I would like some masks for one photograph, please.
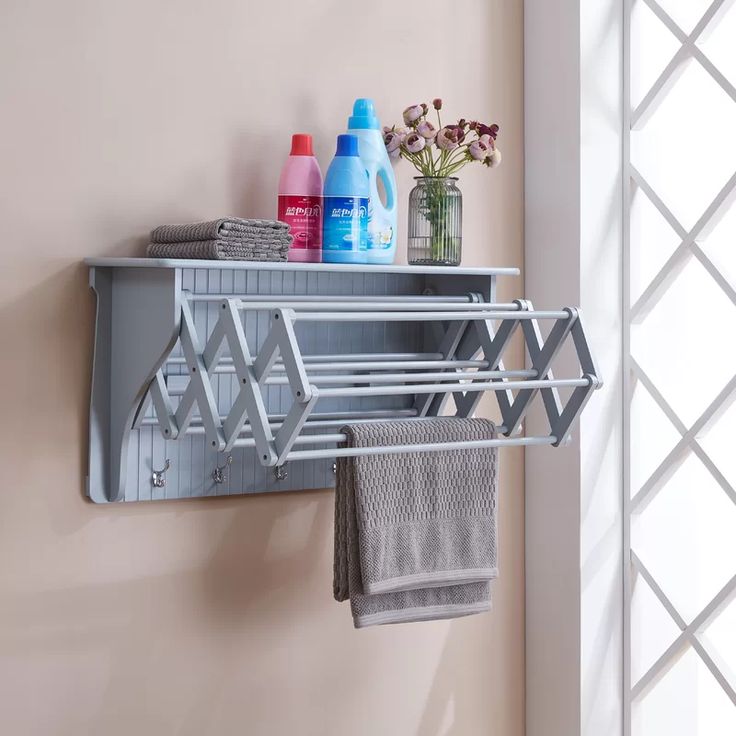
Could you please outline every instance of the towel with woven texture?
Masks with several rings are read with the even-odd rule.
[[[466,449],[338,457],[335,508],[334,597],[339,601],[350,599],[355,628],[371,625],[459,617],[491,609],[490,582],[498,575],[496,505],[498,474],[497,448]],[[439,418],[426,420],[392,421],[351,425],[343,428],[349,447],[361,448],[403,444],[443,443],[490,439],[496,435],[493,423],[482,419]]]
[[[265,261],[287,261],[289,247],[293,240],[287,224],[279,221],[228,217],[204,222],[181,224],[162,225],[152,230],[147,253],[149,257],[165,258]]]

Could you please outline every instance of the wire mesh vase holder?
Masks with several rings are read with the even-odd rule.
[[[536,311],[530,302],[495,303],[495,276],[515,273],[512,269],[483,269],[328,266],[324,264],[236,264],[128,259],[100,259],[89,262],[98,305],[90,426],[90,466],[87,495],[96,502],[146,500],[330,486],[334,459],[344,455],[419,452],[487,446],[561,445],[566,439],[574,422],[600,381],[578,310]],[[495,438],[474,442],[346,448],[340,428],[345,424],[395,418],[417,421],[448,413],[469,418],[486,392],[496,397],[501,420]],[[556,355],[569,340],[580,362],[580,376],[555,379],[551,367]],[[540,397],[549,428],[548,435],[521,436],[523,422],[536,397]],[[505,370],[502,357],[516,332],[522,333],[529,360],[527,369]],[[545,339],[539,325],[549,322]]]

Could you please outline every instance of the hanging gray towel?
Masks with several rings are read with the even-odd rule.
[[[334,597],[339,601],[350,599],[355,627],[455,617],[490,610],[490,581],[497,577],[496,510],[498,459],[496,448],[368,455],[338,459],[335,507]],[[426,420],[379,422],[344,427],[349,447],[436,443],[489,439],[496,435],[492,422],[481,419],[436,418]]]
[[[150,234],[151,243],[189,243],[193,241],[251,240],[255,238],[271,241],[282,240],[289,237],[289,227],[286,223],[279,221],[255,219],[246,219],[231,217],[227,217],[204,222],[162,225],[154,229]]]

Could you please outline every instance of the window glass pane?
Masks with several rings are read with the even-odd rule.
[[[732,736],[736,731],[736,709],[697,655],[693,650],[688,650],[640,702],[634,705],[632,736]]]
[[[736,289],[736,204],[730,202],[730,206],[725,207],[721,218],[706,236],[699,239],[698,244],[706,255],[713,263],[729,283],[732,288]],[[736,58],[736,48],[733,54]]]
[[[633,356],[680,418],[688,425],[694,422],[715,398],[736,371],[736,340],[729,337],[736,334],[736,307],[698,261],[692,257],[674,279],[640,324],[631,324],[631,351]]]
[[[734,172],[736,161],[736,105],[705,70],[698,63],[690,62],[643,127],[631,132],[631,154],[632,162],[652,186],[667,206],[687,230],[693,226]]]
[[[634,304],[680,244],[681,240],[647,196],[638,189],[634,189],[630,209],[630,230],[631,246],[630,269],[630,304]]]
[[[652,590],[642,578],[638,576],[633,590],[631,604],[632,630],[632,642],[631,672],[634,681],[638,681],[675,640],[681,632]]]
[[[632,547],[681,616],[689,623],[733,576],[736,558],[736,508],[703,465],[694,455],[690,455],[677,469],[649,505],[631,521]]]
[[[714,0],[658,0],[659,5],[663,8],[672,19],[684,32],[689,33],[695,26]]]
[[[698,41],[698,45],[708,57],[726,77],[732,85],[736,85],[736,52],[734,48],[734,39],[736,39],[736,5],[727,2],[723,5],[728,8],[711,32],[705,35],[703,39]]]
[[[640,382],[635,382],[630,407],[631,414],[630,449],[630,477],[631,496],[635,496],[640,489],[680,440],[681,436],[653,399],[651,395]]]
[[[630,42],[631,56],[631,68],[636,71],[631,80],[631,102],[633,107],[637,107],[680,47],[680,43],[655,15],[645,2],[636,2],[632,9]]]
[[[708,627],[701,637],[711,656],[719,660],[720,668],[728,677],[732,685],[736,686],[736,598],[725,607]]]

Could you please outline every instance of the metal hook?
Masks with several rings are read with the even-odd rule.
[[[233,456],[229,454],[223,466],[217,466],[213,472],[212,477],[216,484],[222,484],[227,481],[227,477],[225,473],[228,467],[232,464],[233,460]]]
[[[279,481],[285,480],[288,476],[288,472],[285,464],[283,465],[279,465],[274,468],[274,475],[276,480]]]
[[[165,462],[164,468],[160,470],[152,469],[152,483],[153,487],[158,488],[165,487],[166,483],[166,479],[165,474],[170,468],[171,464],[169,459],[167,458]]]
[[[336,475],[337,463],[335,462],[333,462],[331,467],[333,475]]]

